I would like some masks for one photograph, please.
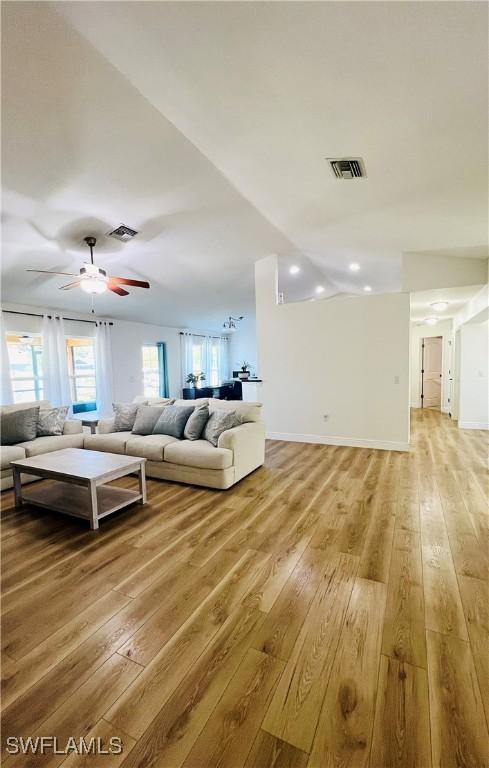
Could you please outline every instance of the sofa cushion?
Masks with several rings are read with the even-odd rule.
[[[70,435],[50,436],[38,437],[31,441],[19,443],[19,447],[24,448],[27,457],[34,456],[67,448],[82,448],[84,443],[84,437],[82,433]]]
[[[194,409],[194,405],[188,406],[181,406],[171,405],[164,408],[153,430],[153,434],[158,434],[169,435],[179,439],[183,438],[185,426]]]
[[[151,397],[146,397],[141,395],[135,397],[132,402],[139,405],[160,406],[168,405],[174,403],[175,398]]]
[[[97,429],[97,433],[100,434],[114,433],[114,423],[115,419],[113,418],[104,418],[99,420]]]
[[[164,457],[165,461],[170,463],[205,469],[214,469],[218,470],[225,469],[232,466],[233,458],[233,452],[228,449],[215,447],[206,440],[187,441],[187,440],[173,442],[165,448]]]
[[[200,439],[205,428],[209,415],[209,410],[207,405],[203,405],[195,407],[185,426],[184,433],[184,437],[189,440],[195,440]]]
[[[207,405],[209,402],[209,398],[197,398],[193,400],[183,399],[176,399],[173,404],[177,406],[187,406],[191,405],[195,407],[203,405]]]
[[[127,441],[132,438],[136,440],[138,438],[132,435],[130,431],[126,431],[122,432],[115,432],[106,434],[84,435],[84,449],[97,450],[107,452],[124,454]]]
[[[40,409],[37,428],[37,436],[59,436],[63,434],[65,422],[68,414],[69,406],[63,406],[49,409]]]
[[[83,426],[81,420],[77,419],[67,419],[64,424],[63,431],[63,435],[69,435],[81,433],[83,432]]]
[[[3,412],[0,416],[0,427],[2,444],[7,445],[14,445],[21,442],[32,440],[36,437],[39,412],[39,406],[26,409],[21,409],[8,412]]]
[[[20,459],[24,459],[26,455],[25,449],[17,445],[11,446],[2,446],[0,451],[1,465],[1,470],[6,470],[10,468],[10,462],[16,460]]]
[[[235,411],[241,423],[253,422],[257,422],[261,420],[262,408],[262,403],[251,403],[240,401],[227,401],[213,398],[209,398],[209,410],[211,414],[216,410]]]
[[[138,409],[135,421],[132,430],[132,434],[137,435],[151,435],[158,420],[165,407],[166,406],[146,405],[142,405]]]
[[[163,461],[165,448],[170,444],[178,441],[172,436],[160,434],[143,436],[134,436],[127,441],[125,453],[128,455],[139,456],[147,459],[151,461]]]

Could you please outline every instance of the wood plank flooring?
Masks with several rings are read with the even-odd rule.
[[[488,434],[461,429],[437,411],[412,411],[412,450],[408,453],[268,441],[265,465],[226,493],[149,480],[147,506],[128,509],[102,523],[99,533],[91,533],[83,522],[28,507],[15,511],[12,491],[2,493],[2,750],[8,736],[57,736],[59,750],[69,737],[100,738],[107,748],[110,737],[121,737],[124,752],[110,755],[3,754],[3,765],[15,768],[337,768],[489,768],[489,598],[488,585],[489,499]],[[116,484],[133,488],[136,479],[125,478]]]

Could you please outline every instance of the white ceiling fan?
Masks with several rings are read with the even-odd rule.
[[[93,249],[96,244],[96,237],[88,236],[83,239],[90,250],[90,262],[86,262],[81,266],[79,276],[73,273],[59,272],[47,270],[29,269],[26,271],[39,273],[72,276],[77,278],[76,280],[60,287],[60,290],[68,290],[79,287],[88,294],[101,294],[108,290],[120,296],[125,296],[130,295],[128,291],[121,287],[121,285],[150,289],[150,282],[121,277],[109,276],[106,270],[94,264]]]

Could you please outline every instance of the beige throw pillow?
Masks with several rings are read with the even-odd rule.
[[[219,437],[223,432],[232,428],[241,423],[241,422],[235,411],[220,410],[216,410],[210,414],[210,415],[204,430],[204,438],[213,445],[217,447]]]

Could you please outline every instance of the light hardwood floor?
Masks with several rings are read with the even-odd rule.
[[[103,522],[99,533],[90,533],[84,523],[34,509],[14,510],[12,492],[2,494],[3,659],[2,680],[3,736],[52,735],[63,745],[68,736],[123,737],[124,753],[118,756],[8,756],[2,765],[20,768],[47,766],[110,768],[341,768],[488,768],[489,677],[488,558],[489,508],[487,432],[463,431],[439,412],[412,411],[412,452],[404,453],[269,441],[265,466],[225,493],[149,480],[149,505],[129,510]],[[136,481],[127,477],[117,484],[130,488]]]

